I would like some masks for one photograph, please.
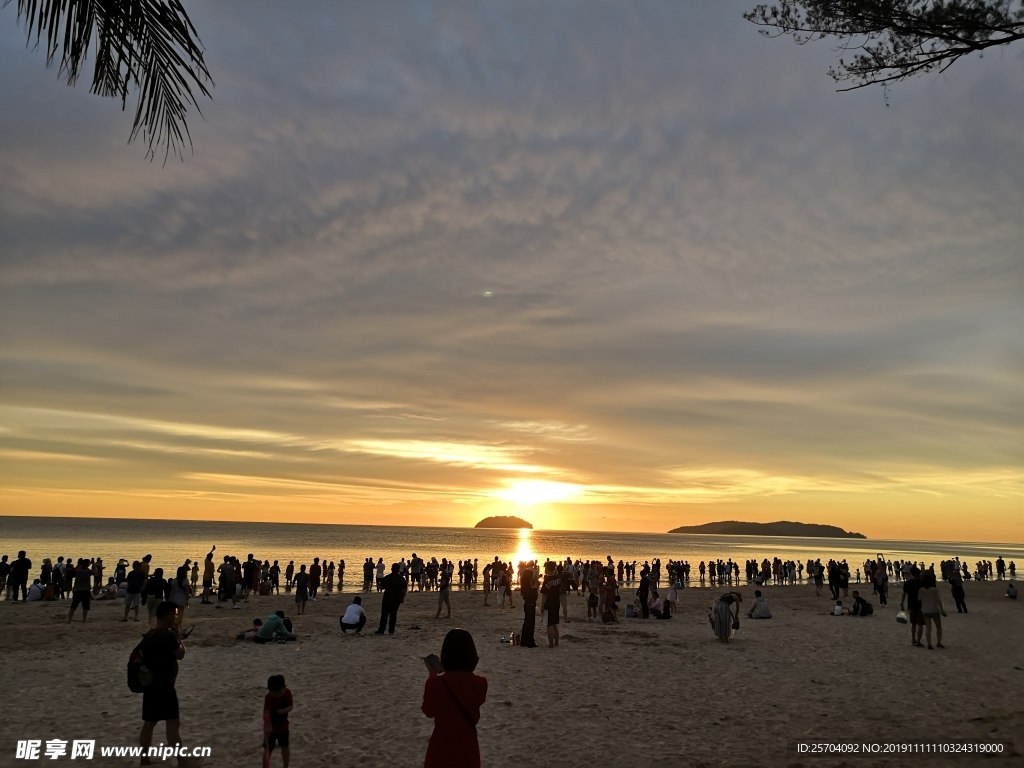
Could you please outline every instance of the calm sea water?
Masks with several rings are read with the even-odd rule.
[[[46,557],[102,557],[110,569],[121,556],[132,561],[148,553],[154,556],[154,567],[177,566],[187,558],[201,561],[214,543],[219,555],[232,554],[244,560],[249,552],[262,559],[311,563],[313,557],[335,562],[344,559],[350,574],[369,556],[390,563],[415,552],[421,556],[459,560],[478,558],[482,564],[498,556],[505,560],[587,558],[642,561],[654,558],[687,560],[694,566],[702,560],[731,559],[735,561],[778,557],[800,561],[815,558],[847,559],[853,569],[881,552],[888,559],[907,559],[930,563],[956,556],[972,565],[979,559],[994,560],[1000,555],[1024,568],[1024,545],[847,539],[697,535],[368,526],[62,518],[0,517],[0,554],[14,555],[23,548],[36,566]]]

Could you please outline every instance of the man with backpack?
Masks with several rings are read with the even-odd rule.
[[[141,653],[141,660],[150,677],[143,690],[142,716],[143,724],[138,741],[145,752],[151,747],[155,725],[162,720],[166,722],[167,744],[177,744],[181,742],[180,732],[179,705],[175,687],[179,661],[184,657],[186,650],[180,639],[180,629],[175,623],[175,603],[165,601],[156,608],[156,625],[144,637],[137,650]]]

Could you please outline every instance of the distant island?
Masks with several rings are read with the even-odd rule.
[[[534,527],[528,522],[515,516],[492,516],[484,519],[477,523],[475,528],[500,528],[517,529],[522,528],[531,529]]]
[[[846,531],[834,526],[783,521],[768,523],[724,521],[692,526],[683,526],[670,530],[669,533],[732,535],[754,535],[833,538],[866,538],[863,534]]]

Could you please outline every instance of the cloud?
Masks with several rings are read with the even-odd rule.
[[[1021,63],[1005,56],[960,62],[941,79],[918,79],[893,90],[891,108],[872,90],[839,96],[824,73],[834,56],[827,47],[762,40],[741,17],[745,3],[606,2],[309,6],[301,10],[222,3],[193,9],[217,84],[212,103],[190,122],[197,154],[163,169],[143,161],[143,148],[123,145],[130,118],[112,104],[59,84],[11,21],[0,29],[4,102],[19,105],[0,116],[0,233],[0,446],[12,460],[4,484],[20,489],[68,487],[211,496],[250,493],[223,478],[264,478],[259,491],[349,500],[416,515],[417,504],[438,505],[442,487],[460,504],[482,503],[526,474],[586,489],[563,503],[656,506],[667,517],[681,504],[899,492],[903,487],[973,499],[1016,494],[1024,403],[1022,171],[1020,167]],[[102,459],[102,472],[51,477],[56,455]]]

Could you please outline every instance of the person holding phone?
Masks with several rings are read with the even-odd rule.
[[[476,728],[480,718],[480,708],[486,699],[487,679],[474,673],[479,659],[471,633],[463,629],[453,629],[447,633],[442,646],[440,659],[433,653],[424,659],[429,675],[424,688],[424,696],[421,708],[424,714],[435,722],[425,758],[425,768],[480,768],[481,760]]]

